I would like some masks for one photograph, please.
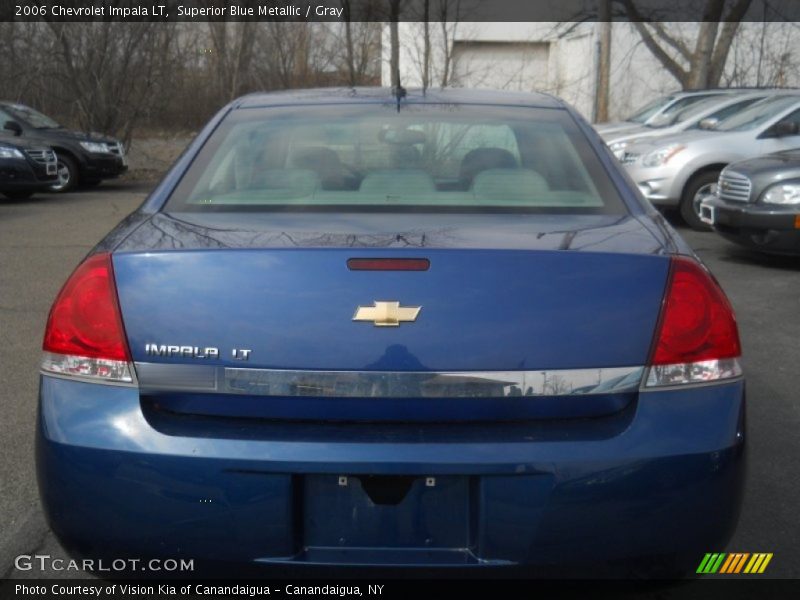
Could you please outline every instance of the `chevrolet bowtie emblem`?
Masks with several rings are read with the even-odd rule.
[[[358,306],[353,318],[354,321],[371,321],[375,326],[384,327],[397,327],[402,322],[411,322],[415,321],[422,307],[401,307],[399,302],[374,301],[373,306]]]

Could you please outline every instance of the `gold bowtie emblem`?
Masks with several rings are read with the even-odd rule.
[[[354,321],[371,321],[375,326],[384,327],[395,327],[399,326],[400,322],[411,322],[415,321],[422,307],[401,307],[399,302],[393,302],[375,301],[372,306],[358,306],[353,318]]]

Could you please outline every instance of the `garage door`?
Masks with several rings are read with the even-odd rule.
[[[464,87],[476,87],[522,91],[529,91],[548,88],[549,42],[493,42],[455,41],[453,48],[453,67],[454,83]]]

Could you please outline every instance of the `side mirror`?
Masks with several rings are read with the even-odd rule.
[[[16,136],[20,136],[23,131],[21,125],[15,121],[6,121],[4,125],[4,129],[10,131]]]
[[[719,119],[715,118],[705,118],[700,121],[698,125],[700,129],[707,130],[711,130],[715,129],[717,124],[719,123]]]
[[[780,121],[771,128],[769,132],[770,136],[778,138],[787,136],[798,135],[800,132],[800,127],[797,122],[789,121]]]

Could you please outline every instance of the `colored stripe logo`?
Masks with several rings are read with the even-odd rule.
[[[757,574],[764,573],[773,556],[773,553],[706,553],[695,573],[702,574]]]

